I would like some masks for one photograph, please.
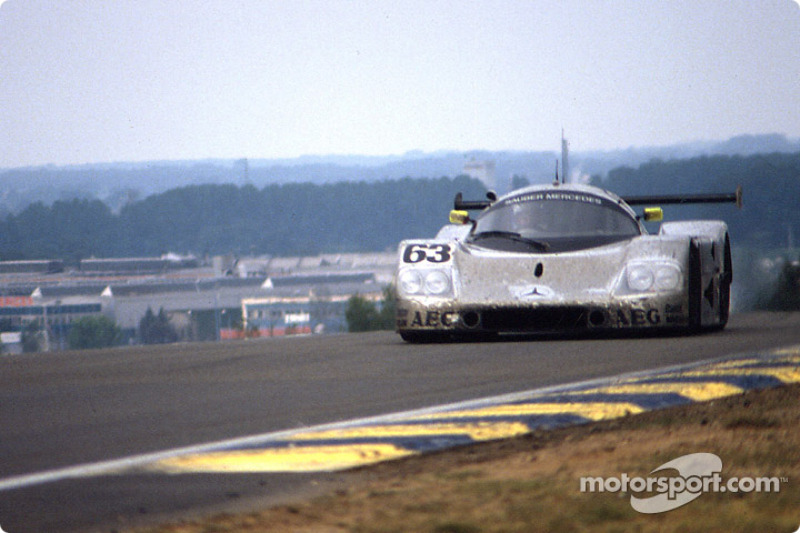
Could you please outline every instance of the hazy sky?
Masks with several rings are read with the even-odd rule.
[[[690,140],[721,140],[737,134],[777,132],[800,138],[800,6],[792,0],[698,0],[676,1],[617,0],[445,1],[421,0],[316,1],[162,0],[8,0],[0,5],[0,167],[160,159],[292,157],[305,154],[397,154],[412,150],[558,150],[563,127],[574,151],[666,144]]]

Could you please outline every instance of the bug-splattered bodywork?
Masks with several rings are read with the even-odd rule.
[[[415,341],[492,333],[612,330],[626,329],[723,327],[727,320],[731,276],[730,251],[726,225],[721,221],[665,222],[657,235],[647,234],[632,208],[617,196],[598,188],[574,184],[556,184],[519,189],[491,203],[472,221],[444,226],[435,239],[406,240],[400,243],[397,277],[397,330],[406,340]]]

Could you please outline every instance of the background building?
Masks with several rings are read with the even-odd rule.
[[[470,177],[478,179],[490,190],[496,190],[495,169],[495,162],[491,160],[477,160],[473,158],[464,163],[463,169],[463,173]]]
[[[85,316],[106,315],[121,328],[125,343],[140,343],[139,324],[149,308],[157,315],[162,308],[181,341],[206,341],[242,338],[247,334],[263,336],[347,331],[345,312],[348,298],[356,294],[378,302],[382,297],[384,288],[391,283],[396,263],[396,253],[336,254],[306,257],[258,258],[214,258],[203,264],[194,258],[180,261],[151,258],[85,260],[76,271],[53,269],[52,265],[64,265],[58,261],[24,262],[0,262],[0,334],[4,333],[5,353],[19,351],[25,329],[38,331],[42,350],[65,350],[70,329],[75,320]]]

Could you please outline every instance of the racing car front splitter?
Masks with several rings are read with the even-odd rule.
[[[526,305],[465,305],[456,307],[450,302],[437,305],[427,305],[409,301],[398,301],[397,318],[397,329],[399,333],[454,333],[459,334],[482,333],[525,333],[578,332],[654,328],[686,328],[689,324],[688,304],[679,300],[654,302],[650,301],[602,304]]]

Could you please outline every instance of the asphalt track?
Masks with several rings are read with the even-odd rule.
[[[234,438],[416,409],[710,359],[741,353],[753,353],[800,343],[800,314],[735,314],[724,332],[684,337],[580,339],[526,338],[490,343],[407,345],[390,333],[275,339],[250,342],[181,345],[156,348],[0,357],[0,482],[26,475]],[[109,531],[164,517],[274,501],[337,480],[331,474],[227,474],[199,473],[172,475],[137,472],[60,480],[0,490],[0,526],[10,533],[30,531]]]

